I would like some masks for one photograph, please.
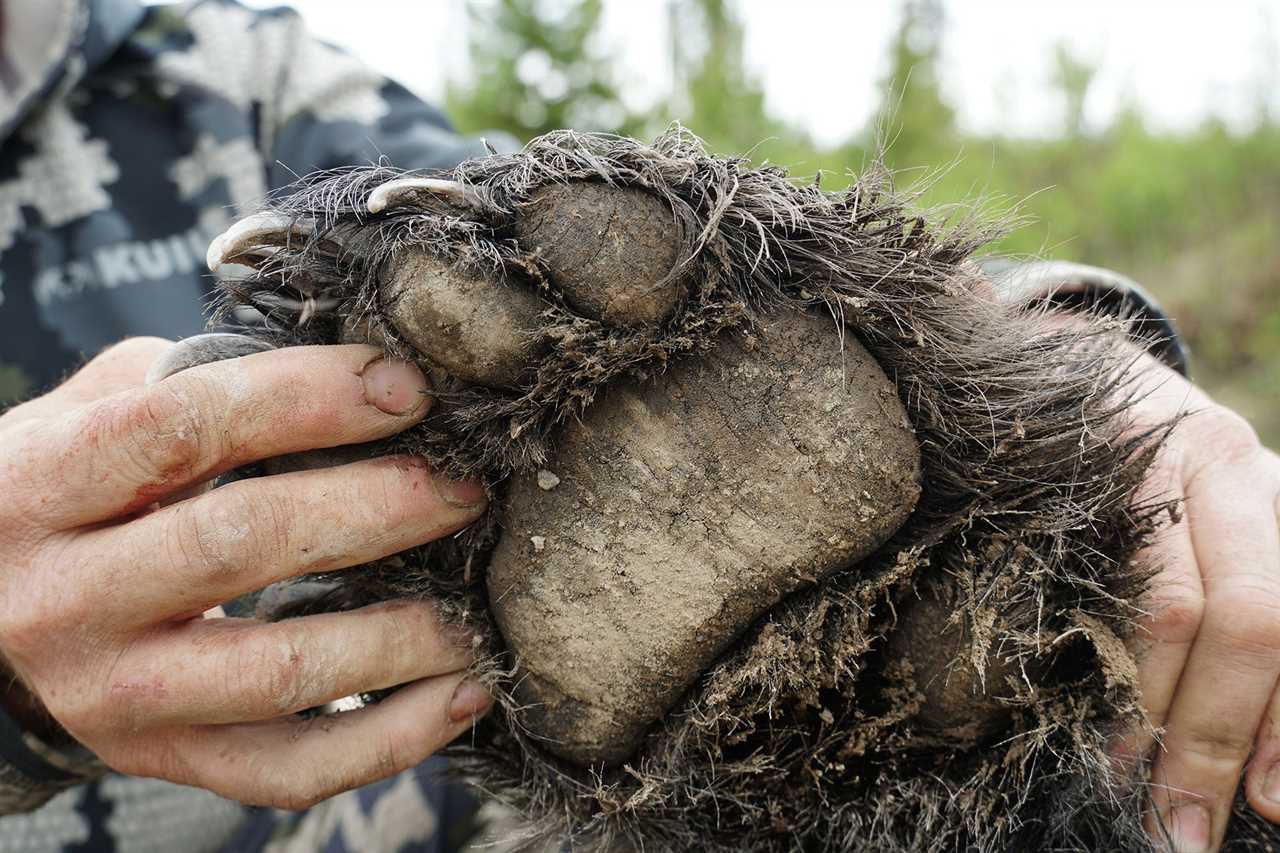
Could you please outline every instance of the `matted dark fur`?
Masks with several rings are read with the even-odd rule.
[[[884,169],[873,163],[846,192],[793,183],[783,170],[708,155],[694,136],[676,128],[649,145],[618,137],[559,132],[535,140],[519,153],[472,160],[445,174],[477,191],[485,210],[467,215],[445,203],[370,216],[364,206],[371,189],[401,173],[375,167],[313,176],[272,202],[272,209],[320,223],[318,236],[282,251],[251,278],[225,284],[226,303],[253,305],[266,314],[279,344],[335,343],[353,328],[401,356],[414,356],[385,320],[377,284],[397,249],[412,244],[516,287],[535,287],[551,302],[539,329],[548,353],[513,391],[439,383],[430,420],[385,446],[420,454],[455,475],[484,477],[500,507],[504,477],[542,464],[560,424],[582,412],[613,380],[655,375],[676,359],[698,358],[725,335],[751,336],[755,319],[776,311],[805,310],[830,315],[832,335],[855,334],[895,381],[924,453],[924,492],[912,519],[877,555],[776,606],[751,627],[621,768],[585,770],[554,759],[522,727],[506,674],[514,670],[486,614],[485,556],[500,533],[493,512],[464,535],[339,575],[341,591],[323,606],[349,606],[392,595],[433,596],[451,617],[489,628],[487,676],[502,702],[453,757],[475,784],[521,809],[530,819],[529,839],[568,838],[573,850],[882,851],[1147,850],[1139,822],[1146,790],[1112,773],[1104,753],[1107,738],[1125,726],[1141,723],[1132,658],[1125,647],[1148,570],[1132,560],[1169,507],[1136,504],[1135,491],[1164,430],[1136,430],[1128,418],[1133,350],[1123,343],[1122,323],[1091,318],[1069,329],[1049,330],[1040,309],[996,304],[969,258],[996,233],[977,216],[945,224],[915,212]],[[600,181],[647,190],[669,202],[685,234],[680,273],[695,284],[674,318],[655,330],[613,328],[575,314],[557,295],[542,265],[510,236],[522,205],[540,186],[573,181]],[[955,670],[998,679],[1004,718],[983,732],[934,730],[914,717],[922,701],[909,660],[886,658],[884,638],[897,629],[943,633],[944,625],[909,625],[917,588],[926,581],[955,591],[954,619],[966,638],[953,655]],[[1242,808],[1228,850],[1271,850],[1272,829]],[[341,299],[341,308],[300,324],[278,297],[311,293]]]

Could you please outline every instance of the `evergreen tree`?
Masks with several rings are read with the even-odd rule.
[[[469,3],[469,80],[449,83],[446,100],[450,116],[466,133],[494,129],[507,131],[523,141],[550,130],[564,128],[630,133],[637,129],[638,119],[631,115],[622,102],[610,59],[598,43],[603,0],[499,0],[495,3]]]
[[[676,88],[674,117],[704,137],[712,148],[721,153],[742,153],[782,130],[782,125],[767,114],[763,86],[746,67],[743,26],[727,0],[687,0],[681,3],[672,2],[670,20]]]
[[[1097,72],[1097,67],[1092,63],[1075,55],[1065,44],[1059,43],[1055,48],[1053,81],[1065,100],[1065,130],[1069,139],[1077,140],[1083,137],[1085,132],[1085,102],[1089,91]]]
[[[612,60],[598,43],[603,0],[493,0],[485,2],[470,1],[467,6],[470,24],[468,81],[449,83],[446,105],[453,120],[465,131],[504,130],[523,140],[553,129],[600,130],[650,138],[673,121],[679,121],[706,139],[712,150],[732,155],[754,150],[758,158],[811,160],[812,145],[803,133],[768,115],[763,86],[746,67],[743,28],[733,0],[668,0],[674,91],[644,112],[629,110],[622,100]]]
[[[952,156],[956,134],[955,111],[943,96],[939,76],[941,50],[945,21],[941,0],[906,0],[902,6],[902,17],[889,48],[889,69],[881,85],[885,98],[880,113],[886,138],[892,144],[887,155],[891,163],[903,166],[918,166],[923,163],[943,163]]]
[[[676,119],[703,138],[714,153],[730,155],[750,154],[755,162],[766,160],[816,169],[813,144],[806,133],[769,113],[762,83],[746,64],[744,31],[735,0],[669,0],[669,15],[672,49],[674,92],[666,113],[668,120]]]

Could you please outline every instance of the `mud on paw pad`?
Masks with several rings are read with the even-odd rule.
[[[265,321],[245,334],[242,348],[367,342],[422,366],[436,400],[426,421],[384,444],[264,463],[265,473],[389,452],[414,452],[455,477],[482,477],[494,497],[488,515],[464,534],[333,576],[311,608],[340,608],[403,595],[433,597],[448,617],[480,629],[499,706],[453,754],[462,771],[529,817],[531,837],[569,839],[573,850],[1143,850],[1144,787],[1110,769],[1104,750],[1112,733],[1141,721],[1129,636],[1149,569],[1133,562],[1163,509],[1134,496],[1159,437],[1127,429],[1129,357],[1115,325],[1086,317],[1069,329],[1046,324],[1041,310],[997,304],[971,257],[995,235],[982,225],[936,223],[920,215],[876,165],[837,194],[792,181],[784,171],[711,155],[678,127],[652,142],[560,131],[534,140],[521,153],[471,160],[450,171],[410,175],[376,167],[314,176],[228,231],[210,247],[210,266],[242,265],[246,274],[223,280],[224,308],[252,306]],[[234,343],[191,341],[173,369],[237,353]],[[1270,827],[1238,820],[1236,849],[1265,844]]]

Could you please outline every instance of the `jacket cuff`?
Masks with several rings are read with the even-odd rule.
[[[1151,294],[1130,278],[1106,269],[1064,261],[1040,261],[1021,263],[989,258],[979,264],[990,279],[1001,301],[1021,305],[1048,304],[1069,309],[1090,311],[1126,320],[1130,336],[1163,362],[1184,376],[1189,373],[1187,348],[1174,323]]]
[[[32,811],[62,791],[102,775],[106,772],[105,766],[87,749],[77,744],[66,747],[53,747],[23,729],[0,707],[0,815]]]

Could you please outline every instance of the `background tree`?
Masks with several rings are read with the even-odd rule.
[[[500,0],[496,2],[468,4],[470,80],[449,83],[446,98],[448,112],[461,127],[478,130],[504,130],[522,141],[553,129],[568,128],[634,133],[642,130],[643,118],[631,114],[622,101],[612,64],[600,41],[601,0]]]
[[[674,87],[671,116],[702,135],[712,150],[723,154],[742,154],[764,143],[808,141],[804,135],[769,114],[762,84],[746,65],[743,26],[733,5],[727,0],[670,0],[669,11]]]
[[[1272,444],[1280,444],[1280,266],[1280,132],[1273,109],[1278,73],[1274,62],[1259,71],[1257,120],[1252,126],[1231,128],[1213,119],[1192,130],[1153,130],[1137,104],[1131,104],[1105,126],[1088,127],[1084,109],[1097,69],[1062,46],[1044,59],[1053,91],[1064,105],[1063,124],[1031,137],[977,134],[961,126],[945,89],[947,21],[942,0],[903,0],[885,58],[880,119],[841,144],[822,150],[802,131],[777,117],[745,55],[743,5],[737,0],[667,0],[672,88],[645,110],[628,107],[600,32],[604,0],[470,0],[469,61],[463,81],[449,87],[448,110],[464,130],[504,129],[521,139],[558,127],[610,130],[649,138],[674,118],[700,134],[714,151],[781,163],[802,177],[824,169],[823,187],[837,188],[865,164],[868,154],[887,141],[886,159],[909,184],[920,178],[925,206],[981,198],[1018,209],[1033,221],[998,244],[1002,252],[1076,259],[1120,269],[1151,286],[1182,325],[1195,352],[1197,375],[1217,397],[1248,415]],[[1267,18],[1256,27],[1276,55],[1273,19]]]
[[[888,70],[881,82],[883,97],[879,113],[887,125],[880,131],[888,144],[887,157],[891,164],[904,168],[918,167],[950,159],[956,146],[956,112],[944,96],[941,86],[940,66],[945,28],[945,15],[940,0],[907,0],[903,4],[899,23],[889,46]]]
[[[1085,135],[1085,104],[1089,90],[1097,72],[1097,66],[1073,53],[1065,44],[1060,43],[1055,47],[1054,60],[1053,81],[1063,96],[1065,113],[1064,124],[1066,134],[1069,139],[1078,140]]]

